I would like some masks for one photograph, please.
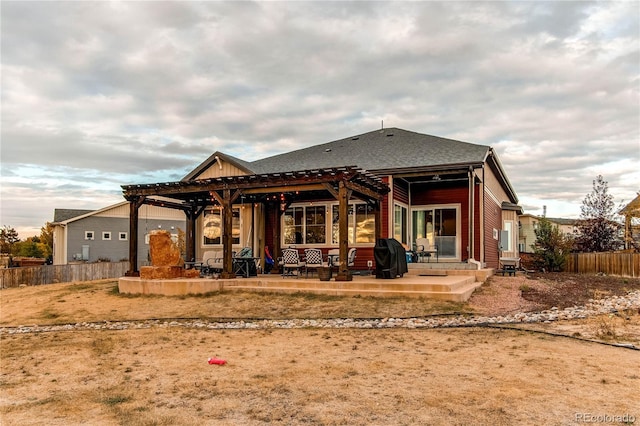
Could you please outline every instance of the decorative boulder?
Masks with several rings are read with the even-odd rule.
[[[167,279],[190,278],[199,278],[201,272],[195,269],[185,270],[183,269],[184,262],[177,245],[171,238],[171,234],[165,230],[155,230],[150,232],[149,241],[149,247],[152,266],[145,266],[140,268],[140,278],[145,279]]]
[[[177,245],[171,238],[171,234],[165,230],[155,230],[150,232],[149,242],[150,246],[150,252],[151,262],[153,266],[182,266],[184,262],[180,254],[180,251]]]

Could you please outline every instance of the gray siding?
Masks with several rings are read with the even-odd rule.
[[[129,218],[101,217],[90,216],[67,224],[67,258],[68,262],[74,261],[74,255],[82,254],[84,245],[89,245],[89,262],[94,262],[100,259],[108,259],[114,262],[129,259]],[[149,257],[149,246],[145,242],[145,234],[152,230],[163,229],[177,234],[179,229],[186,230],[186,221],[168,220],[143,219],[139,220],[138,251],[139,266],[147,265]],[[94,231],[94,240],[85,240],[85,231]],[[111,232],[111,240],[102,240],[103,232]],[[119,241],[119,235],[122,231],[127,233],[127,240]]]

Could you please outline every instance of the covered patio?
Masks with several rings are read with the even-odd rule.
[[[171,182],[122,186],[124,198],[130,202],[129,260],[130,266],[126,276],[139,277],[138,262],[138,236],[139,208],[145,204],[182,210],[186,217],[186,261],[195,261],[198,232],[195,222],[208,207],[219,206],[222,211],[222,239],[223,269],[220,279],[235,279],[233,264],[232,206],[240,200],[252,206],[254,212],[261,212],[274,218],[271,238],[273,242],[272,255],[277,258],[281,255],[281,216],[293,202],[321,200],[333,198],[338,201],[339,220],[338,229],[339,267],[335,281],[349,281],[353,279],[347,264],[349,245],[347,217],[350,199],[355,198],[363,201],[372,208],[375,220],[375,241],[381,237],[381,204],[390,188],[379,178],[354,166],[295,171],[280,173],[229,176]],[[262,248],[253,251],[262,254]],[[274,272],[278,272],[276,263]]]

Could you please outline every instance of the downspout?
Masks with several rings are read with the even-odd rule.
[[[475,243],[474,239],[475,233],[475,171],[470,167],[470,176],[471,180],[470,185],[470,218],[471,222],[470,231],[470,255],[468,259],[468,263],[475,265],[477,270],[482,269],[482,263],[475,259],[474,255],[475,251]],[[481,247],[480,254],[481,260],[483,255],[482,244],[483,235],[482,218],[482,213],[481,211],[480,220],[481,227],[480,232],[480,236],[481,240],[480,247]]]
[[[414,248],[413,247],[413,237],[412,232],[413,228],[412,221],[412,214],[411,210],[412,206],[412,197],[411,182],[407,180],[408,189],[408,193],[407,226],[407,244],[410,249]]]
[[[389,179],[389,185],[390,191],[388,197],[387,209],[388,215],[386,235],[388,239],[393,237],[394,203],[394,181],[393,175],[388,175]]]
[[[468,191],[469,189],[468,200],[468,213],[469,219],[468,232],[467,259],[468,263],[473,257],[473,230],[474,226],[473,205],[473,169],[470,165],[468,174],[469,178],[469,184]]]
[[[480,221],[480,227],[481,231],[480,236],[480,261],[482,265],[486,265],[485,246],[485,185],[485,167],[483,163],[482,168],[482,173],[481,196]]]

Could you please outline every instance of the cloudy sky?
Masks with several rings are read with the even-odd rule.
[[[98,209],[123,200],[120,185],[178,180],[216,150],[250,160],[375,130],[382,125],[495,147],[526,213],[541,214],[545,204],[551,217],[579,217],[582,198],[591,191],[593,178],[602,173],[617,204],[630,201],[640,189],[640,2],[197,2],[15,2],[1,1],[2,120],[1,137],[1,224],[17,228],[22,239],[37,234],[46,221],[52,221],[55,208]]]

